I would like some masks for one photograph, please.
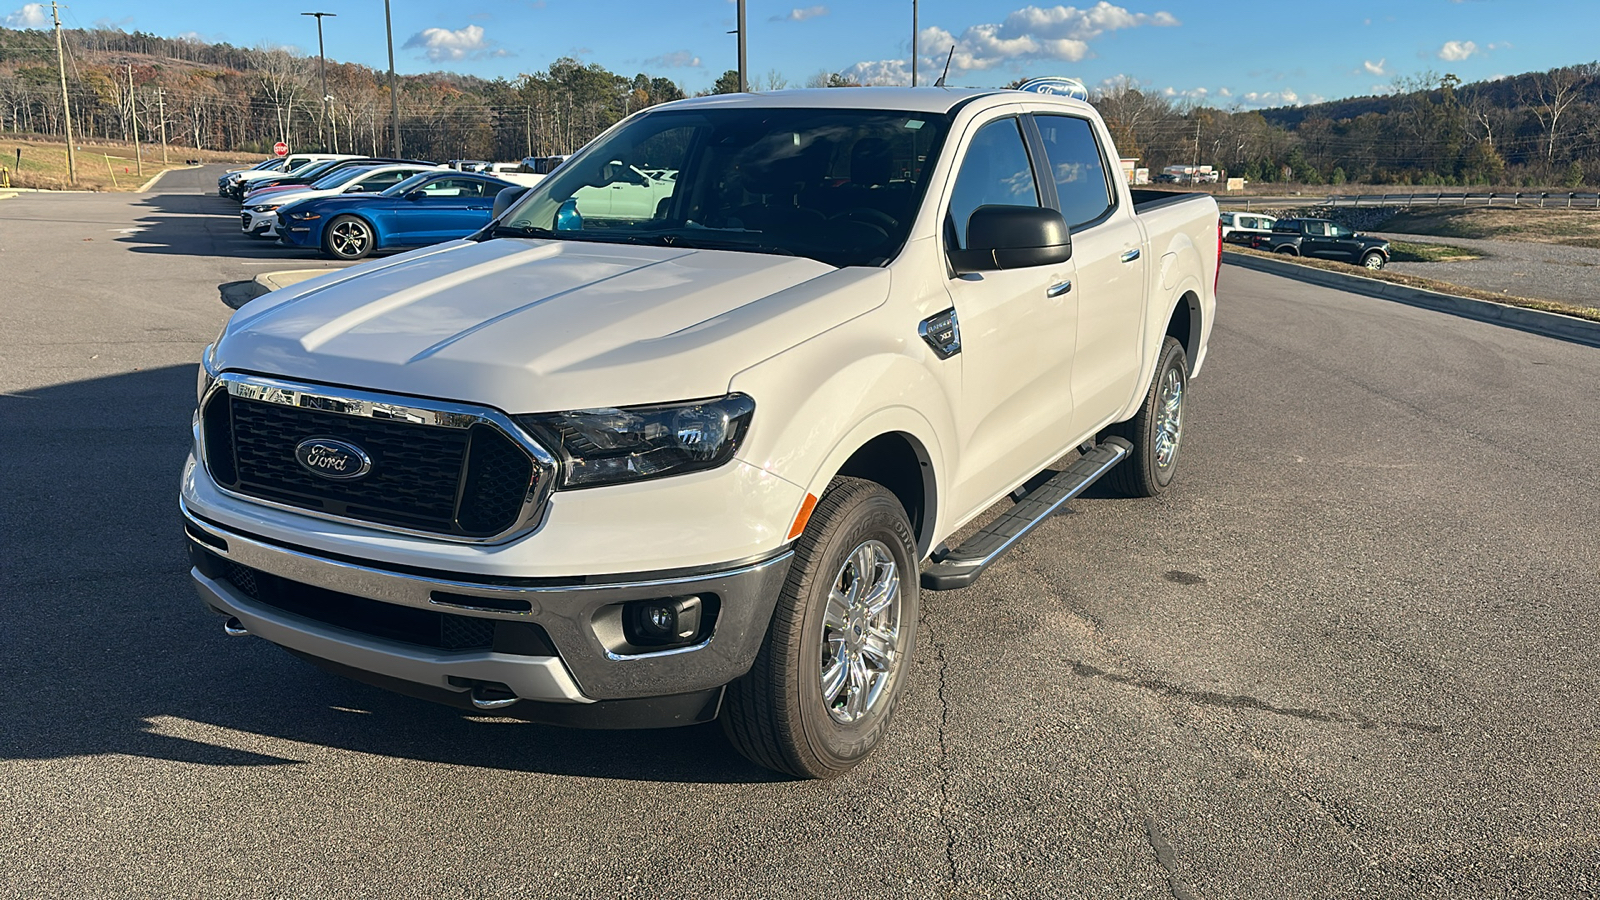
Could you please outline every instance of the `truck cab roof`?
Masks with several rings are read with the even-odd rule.
[[[873,110],[898,110],[943,114],[980,99],[988,99],[993,104],[1012,102],[1048,103],[1074,109],[1089,109],[1088,103],[1067,97],[1026,91],[961,88],[853,87],[849,88],[821,88],[752,93],[725,94],[691,98],[651,107],[651,111],[738,106],[765,108],[780,107],[789,108]]]

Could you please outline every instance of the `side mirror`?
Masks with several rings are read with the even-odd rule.
[[[583,227],[583,219],[578,210],[577,199],[569,198],[562,203],[558,209],[555,222],[555,231],[581,231]]]
[[[968,250],[949,250],[949,259],[957,274],[1031,267],[1063,263],[1071,258],[1071,245],[1069,229],[1058,211],[1046,208],[987,205],[975,209],[969,217],[967,236]]]
[[[345,193],[361,193],[365,192],[365,187],[361,185],[355,185],[345,190]]]
[[[497,220],[527,192],[528,188],[524,187],[512,187],[503,189],[496,195],[493,205],[491,219]]]
[[[409,201],[419,201],[423,199],[427,196],[422,190],[418,189],[407,194],[405,199]]]

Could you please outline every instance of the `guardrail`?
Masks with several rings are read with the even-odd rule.
[[[1600,192],[1468,192],[1395,193],[1352,195],[1329,195],[1323,203],[1333,207],[1404,207],[1413,206],[1450,207],[1487,207],[1590,208],[1600,209]]]

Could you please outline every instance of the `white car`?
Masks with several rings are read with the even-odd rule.
[[[1248,243],[1251,235],[1266,235],[1271,233],[1276,218],[1270,215],[1254,213],[1230,211],[1219,213],[1219,223],[1223,240],[1234,243]]]
[[[1189,380],[1206,362],[1220,258],[1216,202],[1208,195],[1131,190],[1113,166],[1119,155],[1099,114],[1082,100],[1018,91],[872,87],[713,96],[664,104],[631,115],[508,205],[459,211],[492,220],[468,238],[443,242],[276,290],[243,306],[201,358],[192,452],[181,474],[180,495],[196,594],[234,636],[255,635],[332,670],[468,710],[574,726],[646,728],[722,720],[732,745],[757,763],[801,777],[834,777],[862,761],[887,735],[920,648],[920,591],[964,588],[1041,523],[1084,529],[1119,515],[1117,506],[1067,522],[1051,517],[1100,477],[1125,496],[1156,496],[1174,483],[1189,431]],[[1001,627],[975,653],[1005,655],[1035,638]],[[579,211],[617,183],[627,218]],[[1070,679],[1071,663],[1044,653],[1040,679]],[[641,169],[675,171],[671,193],[661,191]],[[1004,605],[1006,585],[967,604]]]
[[[310,168],[317,163],[332,160],[356,158],[353,154],[326,154],[307,153],[303,154],[291,154],[285,158],[283,166],[278,168],[250,169],[230,174],[222,192],[237,197],[242,197],[249,189],[249,182],[275,177],[293,176]]]
[[[338,170],[318,181],[299,189],[287,190],[260,197],[259,201],[246,206],[241,213],[241,229],[246,235],[271,239],[278,237],[279,209],[298,201],[346,194],[379,193],[416,174],[440,168],[408,164],[389,164],[368,167],[354,166]]]

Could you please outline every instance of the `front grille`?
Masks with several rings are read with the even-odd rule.
[[[241,214],[242,227],[247,228],[251,225],[251,221],[250,213],[246,212]]]
[[[392,604],[303,584],[229,561],[225,562],[220,576],[252,600],[297,616],[385,640],[446,651],[490,651],[533,656],[556,656],[547,634],[537,623],[489,619]]]
[[[335,516],[413,530],[468,537],[489,537],[505,532],[516,524],[539,474],[533,460],[521,446],[496,427],[480,423],[467,428],[443,427],[396,420],[357,416],[243,398],[224,390],[217,392],[202,413],[208,468],[216,482],[237,493]],[[370,473],[345,482],[313,474],[296,458],[296,447],[312,438],[331,439],[358,446],[372,460]]]

